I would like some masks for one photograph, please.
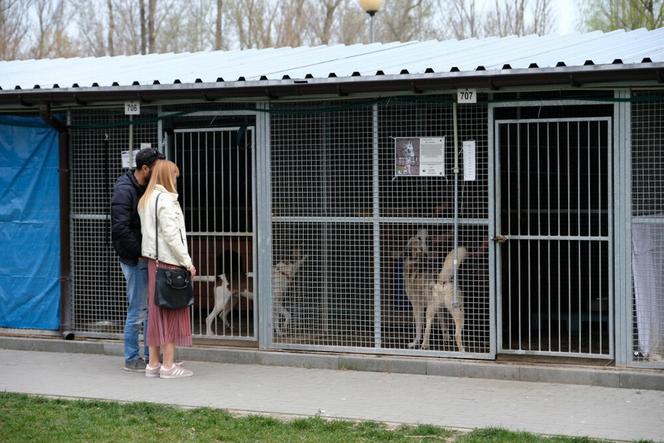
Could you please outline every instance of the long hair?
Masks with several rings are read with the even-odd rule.
[[[179,176],[180,172],[178,166],[173,162],[169,160],[157,160],[153,167],[150,179],[145,192],[141,198],[138,205],[141,209],[145,207],[150,197],[154,190],[156,185],[162,185],[167,191],[176,193],[176,186],[174,176]]]

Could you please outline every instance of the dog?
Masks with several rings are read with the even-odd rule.
[[[211,313],[206,318],[206,324],[207,328],[206,332],[208,336],[212,335],[212,323],[217,315],[222,319],[224,331],[226,328],[228,315],[234,304],[233,295],[229,287],[229,283],[224,274],[220,274],[216,279],[214,291],[214,307]]]
[[[206,318],[207,334],[208,336],[213,335],[212,330],[212,323],[217,315],[222,319],[223,330],[225,331],[228,323],[228,316],[239,298],[242,297],[253,302],[254,298],[254,294],[246,289],[240,292],[232,292],[230,289],[228,280],[224,274],[220,274],[216,279],[214,291],[214,308]]]
[[[296,259],[292,261],[284,260],[280,261],[273,266],[272,279],[273,301],[273,306],[274,318],[273,316],[274,329],[277,336],[282,336],[284,332],[288,329],[291,318],[290,312],[285,308],[285,297],[289,289],[293,284],[296,275],[302,264],[308,258],[305,256],[300,258],[299,251],[293,254]],[[281,319],[283,316],[283,324]]]
[[[421,345],[421,349],[428,349],[432,322],[442,306],[448,310],[455,322],[455,339],[457,347],[460,352],[465,352],[462,340],[462,333],[464,322],[463,293],[457,288],[456,304],[454,301],[454,262],[457,258],[457,267],[460,266],[467,254],[466,248],[462,246],[448,253],[441,269],[438,273],[430,269],[431,261],[427,245],[427,233],[426,229],[421,229],[412,237],[408,241],[406,247],[406,256],[404,264],[404,286],[406,294],[411,304],[416,328],[416,335],[413,341],[408,344],[408,348],[415,348]],[[426,319],[426,329],[422,340],[422,330]],[[442,327],[442,313],[440,317]]]
[[[273,301],[275,316],[274,318],[275,330],[278,336],[282,335],[283,330],[287,329],[289,325],[291,317],[290,312],[284,307],[285,295],[292,284],[295,276],[301,265],[305,261],[307,257],[305,256],[293,261],[283,260],[277,263],[273,268]],[[212,328],[212,323],[217,315],[222,319],[223,329],[225,331],[228,321],[228,316],[237,300],[241,297],[254,302],[254,293],[247,290],[246,289],[240,292],[232,292],[228,281],[225,275],[221,274],[216,279],[214,291],[214,308],[206,318],[206,334],[209,336],[213,335]],[[293,254],[294,259],[300,257],[299,251],[295,250]],[[280,328],[280,320],[283,316],[283,324]]]

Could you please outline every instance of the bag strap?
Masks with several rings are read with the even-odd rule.
[[[155,243],[156,241],[156,260],[157,264],[159,263],[158,252],[158,218],[157,214],[158,210],[158,200],[162,193],[160,192],[157,196],[155,204],[155,216],[156,238]]]

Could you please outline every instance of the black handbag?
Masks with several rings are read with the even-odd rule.
[[[177,309],[189,306],[193,304],[193,288],[190,271],[183,267],[179,268],[159,268],[158,247],[158,228],[157,205],[161,192],[157,197],[155,205],[156,235],[156,260],[157,268],[154,301],[156,305],[163,309]]]

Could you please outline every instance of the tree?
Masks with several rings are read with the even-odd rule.
[[[380,19],[377,24],[378,32],[376,32],[379,41],[398,41],[423,40],[434,38],[436,33],[432,25],[432,20],[434,12],[434,2],[431,0],[396,0],[385,3],[384,10],[380,11]]]
[[[216,0],[216,9],[215,32],[215,44],[214,49],[218,50],[222,49],[222,35],[223,13],[223,0]]]
[[[26,36],[28,29],[26,25],[26,19],[30,5],[29,1],[9,0],[0,0],[0,60],[11,60],[19,57],[23,41]]]
[[[551,0],[493,0],[492,9],[478,10],[478,0],[438,0],[440,16],[447,17],[447,33],[438,34],[440,38],[450,35],[458,39],[472,37],[499,36],[503,37],[513,35],[521,36],[531,34],[543,35],[550,32],[553,24],[553,18],[551,12]]]
[[[440,17],[443,17],[441,29],[447,29],[447,32],[440,32],[439,37],[451,36],[457,39],[479,37],[482,31],[481,18],[478,14],[477,9],[477,0],[438,0],[438,8]]]
[[[73,15],[69,3],[64,0],[50,1],[52,0],[35,0],[34,12],[35,12],[37,25],[35,29],[34,42],[30,50],[30,55],[35,58],[58,57],[70,57],[75,56],[79,52],[76,44],[69,35],[67,27]]]
[[[664,26],[664,0],[586,0],[583,10],[584,21],[586,26],[589,30],[595,30],[610,31],[618,29],[626,29],[631,30],[641,28],[653,29]]]

